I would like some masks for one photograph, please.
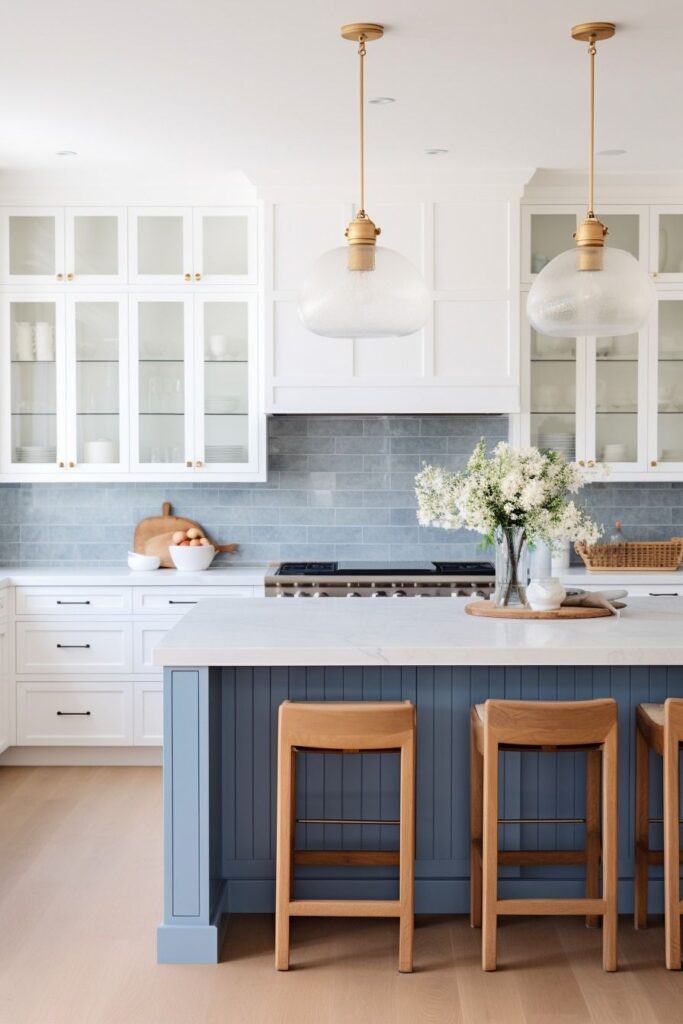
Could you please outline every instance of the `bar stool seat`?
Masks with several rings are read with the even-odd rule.
[[[275,965],[278,970],[289,970],[290,917],[297,916],[399,917],[399,972],[411,972],[413,964],[415,811],[415,706],[410,702],[284,702],[280,705],[278,719],[277,847],[276,880],[276,926]],[[400,819],[389,823],[399,825],[399,851],[294,850],[296,790],[296,753],[301,751],[359,753],[363,751],[400,752]],[[378,865],[399,864],[398,900],[306,900],[294,898],[294,864]],[[350,822],[335,820],[335,824],[363,824],[363,820]],[[324,819],[316,819],[316,823],[325,824]]]
[[[680,747],[683,742],[683,699],[668,698],[663,704],[645,703],[638,705],[636,712],[636,788],[634,926],[639,929],[647,927],[649,864],[664,864],[665,916],[665,965],[670,970],[681,970],[681,914],[683,907],[680,898],[680,825],[679,814],[680,767],[679,762]],[[649,753],[651,749],[662,758],[664,801],[663,820],[664,850],[650,848],[649,830],[651,821],[649,803]]]
[[[496,970],[497,918],[501,915],[586,915],[589,927],[603,921],[603,968],[609,972],[617,969],[616,939],[617,931],[617,705],[613,699],[585,701],[553,702],[510,700],[488,700],[471,708],[470,782],[471,880],[471,925],[482,928],[482,969]],[[553,752],[558,750],[586,752],[586,819],[571,819],[571,823],[586,822],[586,841],[584,850],[498,850],[498,825],[513,822],[498,817],[499,753],[504,751]],[[586,863],[586,897],[573,899],[498,899],[498,865],[571,864]],[[515,824],[533,824],[535,819],[514,819]],[[601,861],[603,894],[599,895]]]

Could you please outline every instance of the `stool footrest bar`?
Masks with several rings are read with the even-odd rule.
[[[400,851],[386,850],[296,850],[294,854],[294,860],[296,865],[333,865],[356,866],[398,866],[400,861]]]
[[[328,917],[401,917],[401,905],[399,900],[371,900],[298,900],[290,901],[288,908],[289,917],[307,916]]]
[[[295,823],[300,824],[331,825],[377,825],[396,826],[400,825],[400,819],[349,819],[327,818],[297,818]]]
[[[566,916],[603,915],[606,911],[606,901],[598,898],[577,898],[575,899],[519,899],[497,900],[496,905],[496,911],[498,915],[515,915],[552,916],[559,915]]]

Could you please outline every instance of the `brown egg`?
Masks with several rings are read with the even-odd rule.
[[[211,542],[205,537],[201,537],[199,541],[200,545],[203,546],[210,546]]]
[[[179,545],[185,538],[185,533],[182,531],[175,531],[172,536],[172,545]]]
[[[180,546],[190,546],[191,542],[189,540],[185,539],[180,542]]]
[[[197,538],[194,538],[189,541],[190,546],[194,546],[197,547],[201,545],[201,541]]]
[[[187,530],[187,537],[191,540],[198,539],[202,537],[202,532],[198,527],[192,527]]]

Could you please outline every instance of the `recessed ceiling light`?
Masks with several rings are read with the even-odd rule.
[[[606,149],[598,151],[597,155],[600,156],[607,156],[607,157],[624,155],[627,151],[624,149],[620,149]]]
[[[443,148],[429,148],[425,150],[425,154],[428,155],[438,156],[447,154],[449,151]]]
[[[370,99],[368,102],[372,104],[380,105],[391,104],[396,102],[395,98],[387,96],[381,96]]]
[[[74,157],[78,155],[76,151],[64,149],[66,150],[62,150],[56,151],[56,155],[62,157]]]

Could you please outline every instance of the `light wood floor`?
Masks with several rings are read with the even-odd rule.
[[[418,918],[413,976],[397,975],[397,922],[310,919],[293,921],[293,963],[298,968],[281,975],[273,970],[273,919],[267,916],[232,918],[219,966],[156,966],[155,931],[161,908],[160,771],[154,768],[20,768],[0,767],[0,1024],[290,1024],[452,1024],[681,1024],[683,1020],[683,975],[662,968],[663,939],[660,921],[643,933],[635,933],[627,919],[620,921],[620,973],[606,976],[600,968],[600,935],[574,919],[509,919],[500,930],[499,972],[484,975],[479,968],[479,933],[471,931],[465,918]]]

